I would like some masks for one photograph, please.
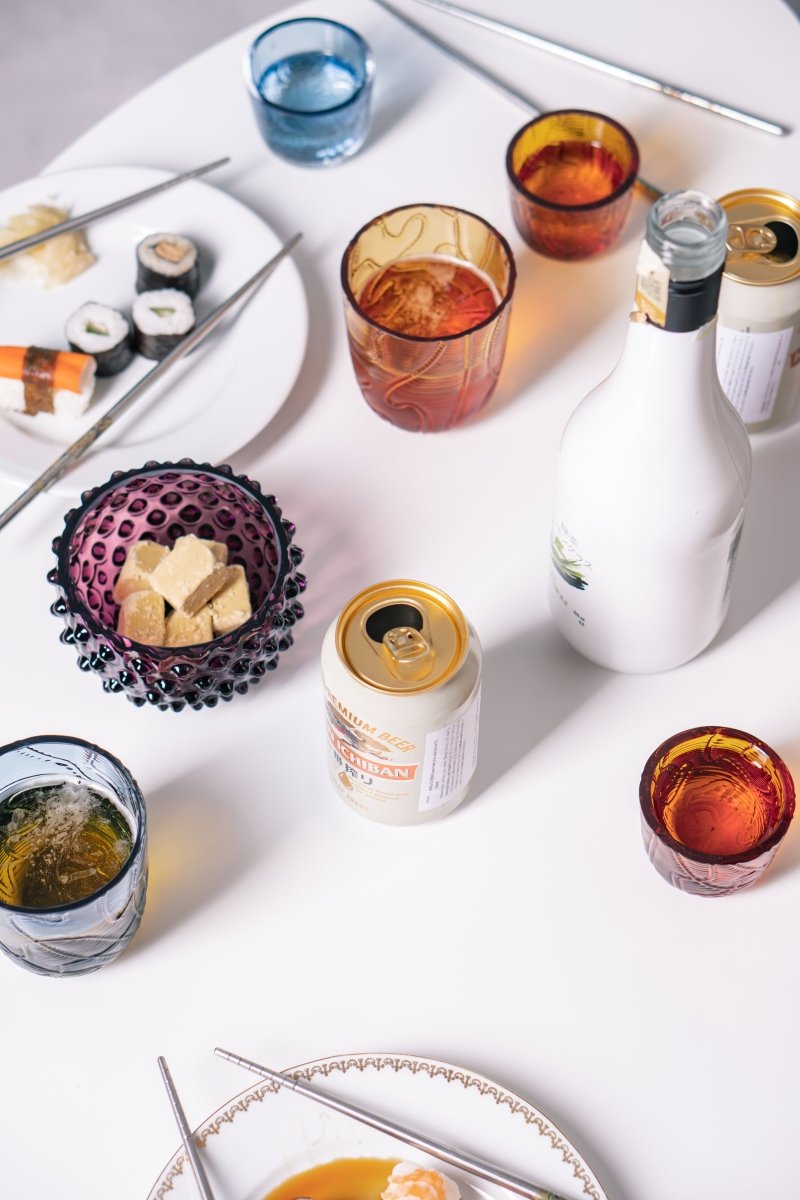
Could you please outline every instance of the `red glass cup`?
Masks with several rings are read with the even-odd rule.
[[[545,255],[562,260],[584,259],[608,248],[618,239],[628,214],[639,167],[639,151],[633,138],[621,124],[599,113],[574,110],[561,110],[542,115],[522,127],[510,141],[506,157],[513,217],[520,234],[533,249]]]
[[[795,805],[795,787],[788,768],[777,753],[756,737],[733,728],[701,727],[677,733],[660,745],[647,760],[640,782],[640,802],[643,839],[650,861],[665,880],[682,891],[709,896],[727,895],[754,884],[771,863],[791,821]]]
[[[345,251],[340,269],[349,346],[356,376],[364,398],[377,414],[401,428],[412,431],[437,432],[463,424],[486,405],[496,386],[504,355],[516,272],[512,251],[504,237],[482,218],[462,210],[434,204],[414,204],[391,210],[362,226]],[[421,259],[470,268],[489,282],[495,305],[485,318],[459,333],[422,337],[398,331],[368,315],[361,303],[365,287],[379,272],[397,262]]]

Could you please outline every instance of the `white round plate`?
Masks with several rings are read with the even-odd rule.
[[[476,1155],[570,1199],[608,1200],[590,1167],[553,1123],[527,1101],[486,1078],[442,1062],[406,1055],[375,1053],[322,1059],[291,1069],[286,1073],[445,1143]],[[306,1099],[262,1081],[230,1100],[199,1127],[195,1134],[213,1191],[222,1200],[259,1200],[285,1179],[316,1164],[344,1157],[400,1158],[438,1167],[457,1181],[464,1200],[508,1199],[511,1193],[473,1179],[393,1139]],[[197,1200],[194,1179],[181,1148],[171,1159],[150,1192],[148,1200]]]
[[[302,364],[308,329],[307,302],[297,266],[285,259],[244,308],[234,313],[194,352],[178,363],[123,416],[52,490],[68,497],[104,482],[112,471],[140,466],[150,459],[168,461],[184,457],[220,464],[251,439],[269,422],[289,394]],[[109,304],[129,314],[136,295],[136,245],[147,234],[160,231],[182,233],[197,243],[200,250],[202,286],[195,300],[198,321],[225,299],[280,248],[280,239],[257,214],[237,200],[205,182],[192,180],[88,226],[85,233],[98,262],[71,282],[47,290],[0,273],[0,344],[68,349],[63,329],[68,318],[87,300]],[[127,369],[115,376],[98,380],[88,412],[76,421],[51,415],[0,414],[0,476],[17,483],[29,483],[155,364],[137,354]],[[43,176],[16,185],[0,194],[0,225],[35,202],[61,204],[77,215],[172,177],[171,172],[148,168],[102,166]]]

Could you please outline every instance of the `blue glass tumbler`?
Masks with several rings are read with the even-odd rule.
[[[116,959],[128,944],[139,926],[145,902],[147,879],[146,814],[142,795],[134,779],[118,760],[95,745],[76,738],[57,735],[44,735],[0,747],[0,815],[3,802],[25,790],[67,781],[92,788],[112,798],[131,828],[132,848],[120,870],[104,886],[81,899],[49,908],[24,907],[8,902],[0,895],[0,949],[19,965],[38,974],[54,977],[89,973]]]
[[[246,83],[259,129],[269,148],[282,157],[294,163],[317,166],[330,166],[355,154],[364,142],[368,128],[374,61],[369,46],[357,32],[335,21],[317,18],[304,18],[287,21],[267,29],[255,39],[247,55],[245,66]]]

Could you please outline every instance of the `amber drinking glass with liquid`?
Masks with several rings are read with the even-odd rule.
[[[367,402],[381,417],[406,430],[432,432],[448,429],[466,422],[486,404],[495,389],[504,355],[516,272],[512,253],[505,239],[490,224],[472,213],[440,205],[416,204],[392,210],[372,220],[356,234],[343,255],[341,274],[349,346],[357,380]]]
[[[665,880],[681,890],[701,895],[718,896],[735,892],[757,881],[772,861],[792,819],[795,803],[795,788],[787,766],[774,750],[750,734],[734,729],[719,727],[700,727],[676,734],[656,748],[645,766],[639,787],[643,837],[649,859]]]
[[[633,138],[623,126],[602,114],[577,110],[563,110],[545,114],[522,127],[510,142],[506,158],[513,216],[520,234],[534,250],[557,259],[570,260],[586,258],[608,248],[618,239],[628,213],[639,166],[639,151]]]

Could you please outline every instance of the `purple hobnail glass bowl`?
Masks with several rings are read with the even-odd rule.
[[[225,466],[215,467],[186,460],[175,463],[148,462],[143,468],[113,474],[108,482],[82,494],[82,506],[66,514],[64,532],[52,542],[58,565],[47,574],[60,593],[50,610],[66,623],[60,640],[75,647],[80,669],[97,673],[106,692],[123,692],[136,705],[152,704],[163,710],[211,707],[246,691],[277,666],[279,654],[293,644],[292,628],[304,611],[297,599],[305,587],[305,577],[298,572],[303,552],[291,543],[296,527],[283,518],[274,496],[262,496],[259,484]],[[144,538],[168,545],[188,533],[227,544],[229,563],[245,567],[254,613],[242,626],[207,643],[177,648],[150,646],[123,637],[115,631],[118,608],[112,590],[130,544]]]

